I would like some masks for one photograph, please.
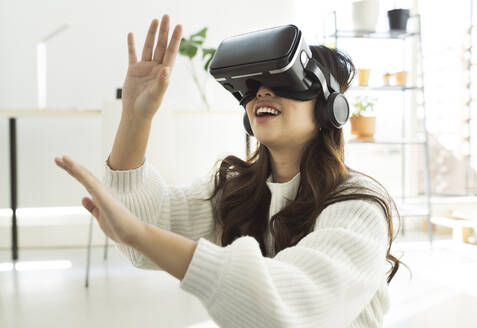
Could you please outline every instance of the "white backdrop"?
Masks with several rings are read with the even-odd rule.
[[[49,41],[47,45],[47,108],[97,109],[114,106],[119,110],[115,101],[115,89],[122,86],[127,68],[127,32],[134,32],[138,57],[141,54],[144,38],[151,20],[167,13],[171,16],[171,31],[177,23],[182,23],[185,37],[207,26],[209,32],[204,46],[216,48],[221,40],[228,36],[258,29],[292,23],[302,28],[309,43],[314,43],[321,34],[322,17],[331,10],[331,4],[312,1],[275,0],[230,2],[214,0],[198,2],[192,1],[90,1],[55,0],[45,1],[0,1],[0,109],[29,109],[37,107],[36,48],[38,41],[65,23],[71,24],[69,28]],[[193,114],[182,114],[170,122],[160,121],[160,116],[167,117],[174,111],[198,111],[205,109],[188,68],[187,59],[178,55],[169,88],[159,114],[155,117],[147,152],[150,159],[169,183],[185,184],[209,172],[217,157],[230,154],[244,157],[244,132],[241,123],[241,109],[233,97],[202,71],[198,72],[205,85],[211,106],[218,111],[228,111],[231,115],[217,114],[223,118],[211,117],[207,120]],[[55,165],[54,156],[67,154],[89,168],[97,177],[102,177],[105,155],[102,150],[102,121],[98,118],[67,119],[61,118],[26,118],[17,120],[18,174],[18,208],[44,208],[62,206],[80,206],[81,197],[86,194],[85,189]],[[10,180],[8,144],[8,119],[0,119],[0,209],[8,209],[10,205]],[[0,247],[9,245],[10,212],[0,210]],[[37,226],[40,220],[19,213],[19,224]],[[35,233],[28,234],[21,229],[20,244],[27,245]],[[47,223],[47,217],[56,222],[51,214],[41,218],[43,224]],[[65,224],[75,221],[70,217],[62,219]],[[332,4],[335,8],[346,0]],[[218,135],[223,135],[218,144]]]
[[[228,36],[269,27],[292,23],[301,28],[309,45],[320,43],[327,18],[332,10],[337,10],[339,29],[351,29],[350,1],[276,0],[228,2],[213,0],[200,2],[180,0],[174,1],[90,1],[55,0],[45,1],[0,1],[0,45],[0,109],[37,108],[36,69],[36,46],[38,41],[65,23],[71,24],[69,28],[47,43],[47,108],[109,109],[120,115],[120,104],[114,100],[116,88],[121,87],[127,70],[127,32],[134,32],[137,55],[141,54],[144,38],[151,20],[167,13],[171,16],[171,31],[177,23],[182,23],[185,37],[208,26],[208,35],[204,46],[216,48],[221,40]],[[244,134],[241,118],[243,111],[234,98],[201,69],[198,78],[203,81],[213,110],[220,112],[214,115],[198,114],[205,108],[189,71],[187,59],[178,55],[163,105],[154,119],[146,155],[168,183],[187,184],[209,172],[217,158],[230,154],[243,157],[245,153]],[[98,177],[103,176],[103,164],[108,152],[103,150],[103,122],[99,118],[66,119],[28,118],[18,119],[18,207],[23,208],[45,208],[63,206],[80,206],[81,197],[86,194],[84,188],[55,165],[54,156],[67,154],[87,167]],[[8,145],[8,120],[0,119],[0,246],[9,244],[10,212],[1,210],[10,207]],[[377,30],[387,29],[386,11],[394,4],[381,1]],[[84,229],[85,218],[55,218],[49,213],[40,219],[45,225],[50,215],[52,222],[77,223]],[[19,224],[37,226],[39,222],[34,211],[29,214],[19,214]],[[107,142],[111,143],[117,127],[113,120],[106,133]],[[28,244],[36,233],[20,233],[20,244]],[[354,60],[357,65],[370,58],[354,51]],[[361,149],[354,149],[353,164],[359,167]],[[406,8],[410,1],[397,2]],[[82,217],[88,217],[85,209]],[[384,166],[374,165],[378,170]]]

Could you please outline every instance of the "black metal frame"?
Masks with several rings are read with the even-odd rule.
[[[16,128],[16,118],[9,118],[9,133],[10,163],[10,194],[12,214],[12,224],[11,228],[12,246],[11,253],[12,251],[12,260],[14,261],[18,260],[18,240],[17,219],[16,215],[17,205],[17,169]]]

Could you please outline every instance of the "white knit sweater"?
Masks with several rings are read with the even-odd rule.
[[[386,278],[387,264],[386,259],[388,227],[384,213],[376,203],[365,200],[348,200],[329,205],[318,217],[313,231],[302,239],[297,245],[284,249],[271,258],[263,257],[258,242],[251,236],[240,237],[226,247],[219,246],[218,235],[214,228],[213,213],[213,203],[192,199],[209,197],[213,189],[213,176],[196,180],[189,186],[167,185],[160,173],[146,160],[141,167],[125,171],[113,171],[106,162],[103,183],[116,192],[118,199],[141,220],[159,227],[182,235],[198,242],[190,264],[180,287],[198,298],[214,321],[222,328],[247,327],[321,327],[331,328],[364,327],[382,327],[383,316],[389,308],[389,299]],[[266,183],[271,193],[269,219],[286,205],[287,199],[294,199],[301,178],[299,173],[291,180],[284,183],[273,183],[271,174]],[[135,267],[147,269],[162,270],[135,249],[122,244],[116,244],[120,251],[127,256]],[[271,251],[271,234],[267,231],[267,248]]]

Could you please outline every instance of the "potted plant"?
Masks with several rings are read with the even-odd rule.
[[[356,136],[356,140],[374,140],[374,135],[376,127],[376,118],[375,114],[374,107],[376,100],[375,98],[370,98],[367,96],[357,96],[353,104],[354,110],[350,118],[351,126],[351,133]]]
[[[203,44],[205,40],[207,31],[207,27],[205,27],[198,32],[191,35],[187,39],[183,37],[180,44],[179,49],[179,54],[184,56],[188,58],[190,63],[189,68],[192,75],[194,81],[198,89],[202,99],[206,106],[208,111],[210,111],[210,107],[205,91],[203,87],[205,84],[199,82],[197,72],[194,63],[194,58],[198,53],[200,49],[202,53],[201,59],[203,68],[207,74],[206,79],[209,75],[208,69],[211,61],[216,51],[216,48],[204,48]]]

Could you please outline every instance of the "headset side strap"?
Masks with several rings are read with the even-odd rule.
[[[330,92],[328,88],[328,82],[321,68],[317,62],[311,58],[306,65],[305,69],[316,77],[320,82],[323,91],[323,95],[327,101],[330,95]]]

